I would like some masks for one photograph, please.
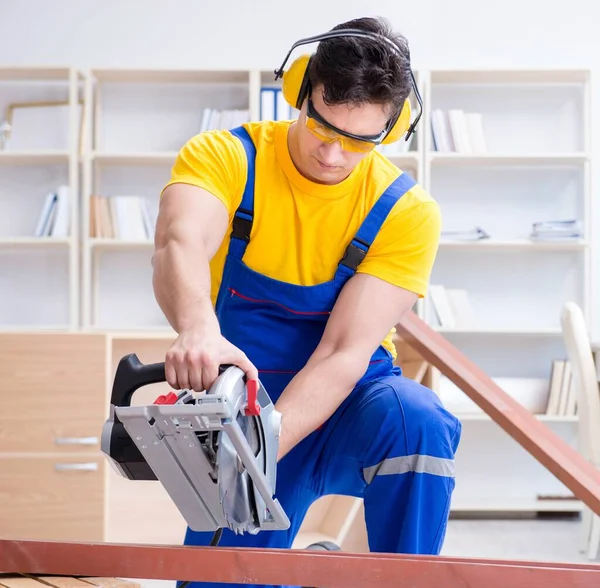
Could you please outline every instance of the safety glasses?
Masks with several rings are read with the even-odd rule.
[[[324,142],[331,143],[339,141],[343,149],[350,152],[361,153],[368,153],[381,143],[386,134],[387,129],[376,135],[366,136],[354,135],[337,128],[329,123],[319,115],[314,106],[310,97],[307,98],[307,114],[305,120],[305,125],[315,137]]]

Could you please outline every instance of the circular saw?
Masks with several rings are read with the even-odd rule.
[[[101,449],[120,476],[133,480],[157,480],[162,484],[191,529],[195,531],[215,531],[228,527],[237,534],[289,528],[291,522],[275,497],[277,457],[281,419],[261,381],[246,380],[244,372],[236,366],[222,366],[211,389],[198,393],[188,390],[160,395],[151,405],[131,406],[131,399],[135,391],[145,385],[166,381],[164,363],[142,364],[134,353],[121,359],[117,368],[112,391],[109,417],[102,430]]]

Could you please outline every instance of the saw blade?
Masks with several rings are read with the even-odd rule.
[[[242,460],[227,433],[223,430],[219,435],[219,444],[217,455],[219,490],[222,506],[230,528],[236,532],[255,532],[257,528],[254,489],[251,477],[245,468]],[[265,468],[263,460],[264,453],[261,449],[261,437],[256,417],[245,416],[242,412],[239,412],[236,420],[252,452],[259,461],[258,466],[263,472]]]

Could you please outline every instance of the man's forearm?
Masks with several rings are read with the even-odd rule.
[[[210,270],[207,255],[202,245],[196,244],[192,246],[174,239],[163,246],[157,248],[152,260],[153,270],[153,288],[157,302],[171,325],[177,333],[204,325],[210,325],[218,328],[218,322],[214,313],[210,295]]]
[[[369,365],[357,361],[356,354],[344,349],[321,357],[313,357],[307,364],[293,379],[276,402],[275,407],[282,415],[282,423],[278,459],[282,457],[303,439],[327,420],[350,393]]]

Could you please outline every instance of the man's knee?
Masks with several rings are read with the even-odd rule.
[[[379,435],[387,437],[389,450],[399,454],[410,455],[425,454],[449,459],[453,459],[459,443],[461,432],[461,422],[445,409],[439,398],[432,390],[413,380],[400,376],[393,376],[378,383],[372,399],[367,402],[367,415],[379,425]]]

